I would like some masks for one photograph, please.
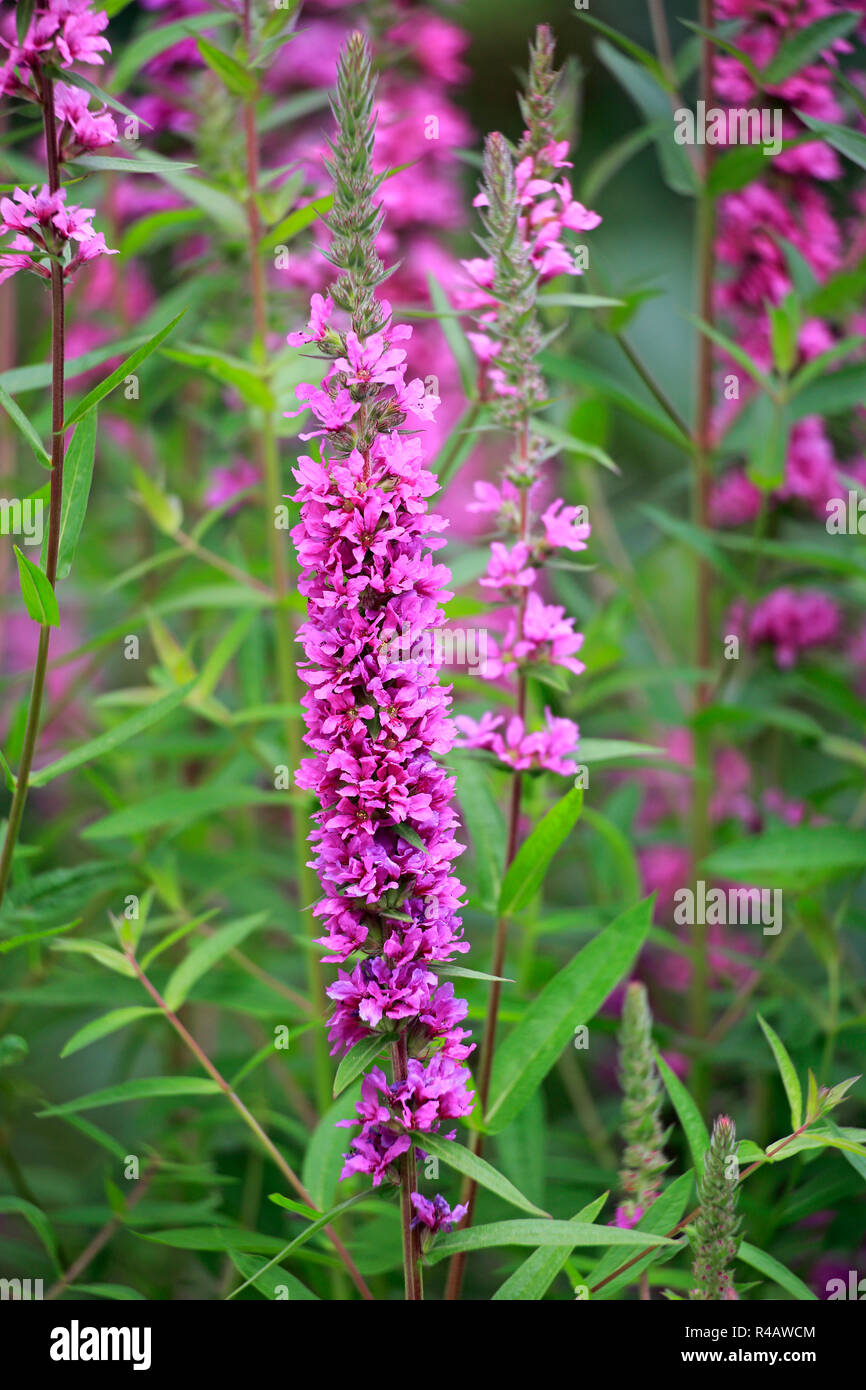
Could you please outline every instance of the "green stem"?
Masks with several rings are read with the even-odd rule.
[[[315,1209],[315,1203],[291,1167],[261,1125],[213,1063],[200,1045],[159,993],[131,953],[127,953],[127,958],[136,976],[181,1040],[218,1087],[290,1185],[304,1203]],[[372,1300],[372,1295],[345,1247],[331,1226],[323,1228],[363,1299]]]
[[[65,314],[63,268],[56,258],[52,257],[50,269],[51,313],[51,392],[52,414],[51,467],[46,575],[53,589],[56,583],[62,495],[65,344]],[[16,779],[0,860],[0,905],[5,897],[29,788],[29,781],[39,728],[44,694],[50,639],[50,626],[42,625],[40,632],[19,769]],[[36,68],[35,72],[42,108],[45,138],[49,188],[52,193],[59,191],[60,182],[53,86],[51,79]]]
[[[405,1296],[406,1301],[423,1301],[423,1285],[420,1258],[420,1243],[417,1230],[411,1229],[414,1212],[410,1195],[417,1190],[417,1160],[414,1145],[399,1159],[401,1220],[403,1255]],[[395,1084],[406,1080],[408,1073],[408,1054],[405,1030],[391,1045],[393,1076]]]
[[[284,545],[275,525],[275,507],[281,503],[280,466],[275,417],[272,411],[264,411],[256,440],[257,462],[264,480],[267,541],[273,589],[277,598],[274,613],[278,678],[282,702],[298,707],[301,693],[293,656],[293,640],[288,609],[288,597],[297,587],[297,572],[288,546]],[[250,283],[254,318],[253,355],[259,368],[267,364],[267,296],[264,265],[261,252],[262,229],[257,197],[259,181],[259,150],[254,99],[243,104],[246,153],[248,237]],[[308,985],[312,1007],[322,1025],[312,1030],[315,1096],[320,1114],[331,1104],[332,1078],[324,1021],[327,1010],[324,977],[313,940],[312,918],[307,923],[307,963]],[[318,893],[308,865],[307,825],[309,817],[304,807],[292,811],[292,834],[300,919],[303,924],[309,905]],[[286,752],[294,776],[304,755],[299,715],[288,715],[285,726]],[[244,38],[249,49],[251,32],[249,4],[246,0],[243,18]]]
[[[501,995],[501,984],[507,947],[508,918],[499,915],[496,925],[490,974],[494,977],[489,994],[482,1042],[476,1101],[482,1115],[487,1111]],[[516,770],[512,777],[505,865],[506,872],[517,855],[523,782],[522,774]],[[445,1296],[446,1301],[460,1300],[467,1253],[460,1251],[450,1260]],[[468,1208],[460,1229],[465,1229],[472,1225],[478,1184],[472,1179],[466,1179],[460,1200]],[[524,672],[519,672],[515,713],[525,724],[527,701],[527,681]],[[525,543],[528,535],[528,487],[521,489],[521,501],[519,539]],[[470,1146],[473,1153],[480,1158],[485,1144],[482,1131],[474,1131]],[[521,428],[520,441],[523,459],[528,456],[528,418]],[[524,590],[518,610],[517,631],[522,632],[526,598]]]
[[[692,522],[702,531],[710,530],[709,503],[711,480],[711,436],[713,373],[713,346],[707,334],[698,334],[692,501]],[[696,254],[698,313],[710,326],[713,321],[713,292],[715,213],[713,197],[705,190],[711,163],[711,146],[705,146],[703,185],[697,199]],[[709,801],[711,774],[711,749],[708,731],[696,724],[693,735],[694,776],[692,818],[692,854],[693,876],[697,881],[701,865],[710,849]],[[709,1020],[707,932],[703,922],[693,926],[694,965],[689,998],[690,1029],[697,1040],[704,1040]],[[694,664],[704,670],[710,666],[712,642],[712,567],[702,554],[696,558],[696,599],[694,645]],[[693,1067],[691,1082],[698,1106],[703,1107],[709,1080],[705,1053],[698,1051]],[[701,96],[711,105],[713,46],[708,39],[703,43],[700,86]],[[711,698],[711,688],[702,682],[695,690],[695,715],[699,717]],[[708,29],[712,26],[711,0],[701,0],[701,23]]]

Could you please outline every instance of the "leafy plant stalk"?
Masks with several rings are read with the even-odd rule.
[[[51,325],[51,402],[52,430],[50,454],[51,466],[46,574],[53,589],[56,584],[62,497],[64,441],[65,305],[63,267],[55,255],[50,262]],[[45,688],[50,639],[50,625],[41,624],[19,768],[15,783],[0,860],[0,905],[4,898],[11,872],[12,862],[24,812],[40,723]],[[41,101],[49,189],[52,194],[60,189],[59,154],[52,77],[36,68],[36,79]]]
[[[136,977],[188,1049],[219,1088],[247,1127],[303,1202],[314,1208],[315,1204],[306,1189],[257,1119],[252,1114],[230,1084],[222,1075],[197,1041],[190,1033],[141,968],[133,952],[127,949],[126,956]],[[372,1301],[372,1295],[345,1246],[330,1226],[324,1229],[362,1298]]]
[[[287,598],[292,589],[290,567],[293,562],[274,524],[274,508],[280,497],[280,471],[275,416],[271,410],[263,409],[255,440],[258,467],[264,482],[267,543],[275,600],[274,616],[278,675],[283,703],[298,707],[301,692],[294,661]],[[261,250],[262,230],[258,201],[260,160],[256,113],[256,99],[254,95],[243,103],[247,189],[248,254],[254,328],[253,355],[260,370],[267,365],[267,290]],[[316,896],[315,882],[307,863],[306,815],[296,806],[292,812],[292,833],[299,906],[301,919]],[[320,1114],[325,1112],[331,1100],[331,1069],[324,1026],[319,1026],[312,1031],[315,1097]],[[310,931],[307,952],[308,987],[315,1015],[323,1024],[327,1006],[323,974]],[[289,713],[285,723],[286,748],[291,768],[296,773],[303,754],[300,714]],[[242,20],[244,40],[249,51],[251,40],[250,0],[245,0]]]

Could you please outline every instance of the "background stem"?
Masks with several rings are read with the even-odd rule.
[[[276,422],[273,412],[263,411],[255,439],[256,461],[264,483],[267,544],[273,588],[276,596],[274,614],[277,667],[281,701],[298,708],[301,692],[293,655],[293,636],[287,605],[288,595],[297,588],[297,571],[293,555],[275,527],[275,507],[282,502]],[[313,939],[313,924],[306,911],[319,893],[308,864],[307,828],[309,817],[304,808],[294,808],[291,814],[299,918],[308,941],[307,970],[310,999],[315,1015],[322,1023],[311,1031],[314,1069],[314,1090],[320,1115],[331,1104],[331,1067],[324,1024],[327,1007],[323,974]],[[262,228],[257,198],[260,164],[255,99],[245,102],[243,112],[246,154],[248,240],[250,285],[253,309],[253,357],[260,369],[267,365],[267,286],[261,251]],[[300,712],[286,715],[285,735],[288,764],[294,778],[303,755]],[[249,0],[245,2],[243,18],[244,40],[249,49],[251,36]]]
[[[53,589],[56,583],[62,496],[64,446],[63,441],[65,342],[65,313],[63,269],[58,259],[52,258],[50,266],[51,314],[51,401],[52,407],[51,466],[46,574]],[[50,640],[50,626],[46,624],[40,630],[21,756],[0,859],[0,905],[5,896],[26,801],[41,717]],[[60,188],[59,161],[52,80],[36,67],[34,73],[42,105],[49,189],[54,194]]]

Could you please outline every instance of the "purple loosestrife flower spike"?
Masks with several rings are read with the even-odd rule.
[[[584,668],[576,656],[584,641],[562,608],[542,601],[538,574],[556,549],[584,550],[591,530],[583,507],[566,506],[558,497],[539,515],[538,498],[541,466],[556,452],[532,426],[533,415],[546,402],[547,388],[537,362],[544,340],[537,313],[538,286],[559,274],[581,274],[581,268],[565,243],[565,232],[592,230],[602,219],[573,198],[567,177],[554,181],[555,173],[569,167],[567,143],[553,139],[553,116],[558,75],[553,68],[553,39],[549,28],[541,25],[530,51],[530,78],[521,106],[528,125],[516,157],[504,136],[493,132],[485,144],[482,186],[474,202],[481,210],[483,233],[478,239],[486,256],[462,263],[471,283],[463,302],[476,316],[477,331],[468,335],[480,362],[480,390],[491,405],[495,421],[515,442],[499,487],[479,481],[471,510],[493,513],[501,535],[513,542],[494,541],[487,573],[480,582],[508,615],[502,638],[489,636],[481,677],[497,681],[504,676],[517,677],[517,710],[510,718],[486,713],[480,722],[463,715],[456,720],[466,747],[488,750],[515,772],[545,769],[565,776],[573,770],[579,732],[574,723],[545,710],[545,728],[532,729],[526,716],[525,676],[540,667],[561,666],[579,675]]]
[[[519,224],[520,210],[512,155],[505,137],[496,131],[486,138],[483,167],[483,193],[486,206],[482,216],[485,236],[480,239],[495,267],[491,290],[497,302],[496,331],[500,345],[496,360],[498,390],[494,400],[494,416],[499,424],[511,431],[524,429],[530,416],[546,399],[546,387],[536,362],[542,339],[536,311],[538,275],[530,260],[530,248],[521,235]],[[541,459],[540,441],[529,441],[524,455],[515,461],[515,482],[529,482]]]
[[[374,292],[387,273],[373,246],[383,215],[373,200],[373,82],[368,50],[361,36],[353,35],[341,56],[334,109],[338,122],[331,165],[336,187],[330,258],[341,274],[328,296],[314,295],[307,329],[288,335],[292,345],[317,343],[329,366],[321,384],[297,388],[317,420],[318,457],[301,456],[296,473],[301,521],[292,533],[301,565],[300,590],[307,600],[307,619],[297,634],[304,650],[306,742],[313,752],[297,772],[297,785],[314,791],[320,804],[311,838],[324,895],[313,911],[324,923],[325,960],[345,967],[327,991],[336,1008],[329,1024],[334,1053],[375,1035],[391,1045],[396,1067],[392,1082],[375,1066],[363,1080],[357,1123],[361,1125],[342,1174],[367,1173],[376,1185],[406,1170],[413,1135],[434,1132],[472,1109],[464,1019],[468,1006],[436,975],[436,966],[465,950],[459,914],[464,890],[452,869],[463,848],[455,839],[454,781],[436,760],[453,746],[449,689],[438,682],[442,655],[431,637],[443,621],[449,571],[432,560],[446,523],[426,510],[438,483],[425,467],[422,440],[404,427],[410,417],[427,420],[438,402],[418,379],[406,381],[408,327],[392,323],[390,306]],[[415,1202],[418,1220],[431,1231],[446,1223],[446,1206]],[[344,328],[331,326],[337,308],[350,316]],[[406,1190],[406,1232],[412,1214]]]
[[[554,116],[560,74],[554,67],[555,39],[549,25],[538,25],[534,42],[530,44],[529,70],[526,91],[518,96],[520,109],[526,128],[517,152],[519,159],[529,156],[536,157],[555,139]]]
[[[385,218],[380,205],[374,202],[374,194],[383,179],[374,175],[372,165],[376,121],[373,111],[374,82],[369,48],[362,34],[351,34],[339,58],[336,92],[331,104],[338,131],[334,141],[328,141],[334,159],[325,162],[334,186],[333,206],[327,221],[332,238],[330,250],[323,253],[342,273],[330,290],[334,302],[351,314],[355,332],[362,338],[383,328],[384,315],[374,290],[388,275],[374,245]]]
[[[622,1110],[622,1130],[625,1146],[620,1179],[624,1200],[617,1210],[617,1224],[631,1227],[638,1222],[659,1195],[661,1175],[669,1164],[662,1150],[667,1137],[660,1121],[662,1099],[661,1084],[653,1054],[652,1021],[645,985],[632,981],[626,990],[619,1043],[619,1076],[624,1095]]]
[[[736,1136],[734,1122],[724,1115],[717,1118],[704,1162],[704,1172],[699,1181],[700,1213],[695,1222],[693,1277],[695,1282],[689,1297],[696,1301],[720,1301],[738,1298],[728,1269],[737,1254],[740,1221],[737,1215],[738,1168],[736,1162]]]

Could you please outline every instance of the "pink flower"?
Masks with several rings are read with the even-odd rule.
[[[117,128],[113,117],[104,106],[96,111],[90,111],[88,94],[81,89],[62,83],[57,83],[54,88],[56,116],[64,123],[66,128],[62,133],[65,149],[77,153],[100,148],[113,143],[117,140]]]
[[[546,545],[552,548],[562,547],[572,551],[586,550],[586,542],[592,532],[589,523],[576,518],[584,516],[585,508],[574,506],[566,507],[561,499],[557,499],[542,514],[541,521],[544,528]]]
[[[311,301],[311,310],[308,329],[304,331],[298,331],[287,334],[286,343],[291,346],[299,346],[303,344],[323,340],[328,330],[328,323],[333,313],[334,305],[330,296],[323,297],[320,293],[313,293]]]
[[[530,565],[531,553],[529,546],[523,542],[518,542],[510,552],[505,545],[499,542],[494,542],[491,547],[491,552],[486,575],[478,581],[483,587],[502,590],[518,590],[531,587],[536,581],[536,570]]]
[[[760,511],[762,499],[761,491],[747,476],[743,470],[733,468],[713,483],[710,499],[710,517],[712,525],[729,527],[740,525],[754,520]]]
[[[252,463],[243,458],[239,458],[230,466],[213,468],[210,473],[208,487],[204,497],[204,505],[209,508],[218,508],[254,487],[261,481],[259,471]],[[229,514],[239,510],[240,500],[227,509]]]
[[[748,622],[748,640],[753,647],[765,642],[773,646],[776,664],[784,670],[795,665],[801,653],[812,647],[832,642],[839,634],[841,619],[839,610],[834,602],[821,593],[784,587],[774,591],[756,605]]]

